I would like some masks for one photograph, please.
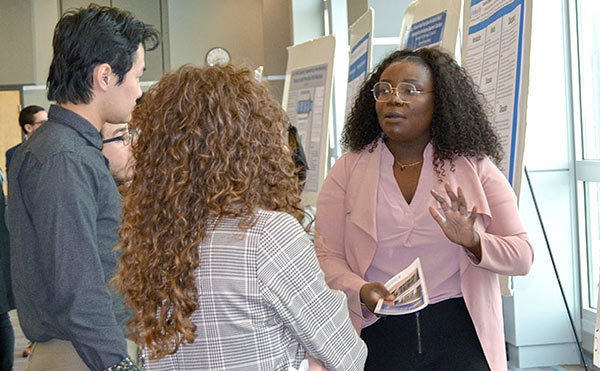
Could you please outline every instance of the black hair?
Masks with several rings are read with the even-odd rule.
[[[35,105],[31,105],[24,108],[20,111],[19,118],[19,124],[24,134],[28,134],[25,129],[25,125],[29,124],[30,125],[34,125],[34,115],[41,111],[46,111],[43,107]]]
[[[498,164],[503,156],[502,147],[486,113],[485,99],[464,68],[460,67],[450,55],[437,49],[424,48],[415,50],[406,49],[393,52],[380,63],[363,84],[353,106],[342,135],[342,145],[346,150],[359,151],[371,144],[374,149],[383,133],[377,118],[374,98],[371,91],[375,83],[379,81],[384,70],[393,63],[401,61],[409,61],[426,67],[432,75],[435,89],[434,110],[430,130],[431,141],[435,150],[433,162],[439,173],[438,164],[443,165],[443,160],[451,160],[458,156],[468,156],[480,159],[487,155]]]
[[[92,97],[93,71],[98,64],[108,63],[119,79],[119,85],[133,65],[135,56],[140,44],[147,50],[152,50],[158,47],[159,41],[159,34],[157,30],[135,18],[130,12],[111,7],[107,7],[91,4],[86,8],[72,9],[63,14],[55,28],[53,42],[54,55],[51,63],[47,82],[48,92],[48,99],[61,103],[88,104]]]

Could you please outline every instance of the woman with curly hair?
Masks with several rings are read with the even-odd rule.
[[[533,258],[532,248],[519,217],[515,195],[506,179],[494,164],[499,162],[502,154],[499,141],[486,115],[480,95],[465,71],[447,54],[435,49],[398,50],[383,60],[361,88],[343,132],[343,143],[348,152],[335,163],[323,185],[317,203],[315,248],[330,287],[345,291],[354,325],[369,348],[366,370],[506,370],[501,299],[497,275],[523,275],[529,271]],[[379,300],[395,300],[382,284],[420,258],[431,304],[415,314],[381,317],[373,313]]]
[[[116,281],[134,315],[129,327],[136,342],[145,346],[149,359],[144,367],[149,370],[288,370],[289,366],[297,367],[308,356],[320,361],[330,370],[362,370],[367,349],[352,327],[344,295],[327,287],[312,245],[300,223],[303,218],[298,183],[291,154],[286,144],[283,112],[249,70],[228,65],[201,68],[186,66],[164,76],[150,89],[134,112],[132,124],[141,133],[133,146],[134,165],[131,185],[125,190],[123,223],[120,233],[122,254]]]

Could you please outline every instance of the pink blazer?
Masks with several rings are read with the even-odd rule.
[[[486,358],[492,371],[507,370],[505,349],[501,297],[497,275],[524,275],[529,271],[533,261],[533,249],[519,216],[515,194],[504,176],[489,159],[478,160],[471,158],[460,157],[454,160],[455,172],[449,171],[450,163],[445,163],[446,174],[443,180],[449,183],[453,189],[460,185],[463,189],[469,210],[476,204],[479,214],[475,227],[480,236],[482,249],[482,260],[478,262],[465,253],[460,257],[461,290]],[[363,321],[359,291],[366,282],[364,277],[375,255],[377,247],[376,220],[376,200],[379,178],[381,151],[384,144],[380,142],[372,154],[367,150],[346,153],[336,162],[324,182],[317,201],[315,247],[322,269],[331,288],[343,290],[347,296],[351,319],[356,330],[360,333]],[[424,153],[424,161],[432,161],[433,149],[430,143]],[[436,190],[441,194],[446,195],[442,182],[436,182]]]

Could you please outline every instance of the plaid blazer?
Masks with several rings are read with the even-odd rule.
[[[147,361],[144,368],[150,370],[287,370],[290,365],[296,368],[307,355],[319,360],[330,370],[363,370],[367,352],[366,346],[354,330],[350,321],[345,294],[340,291],[332,290],[326,284],[311,242],[298,221],[287,213],[259,210],[253,227],[245,231],[238,227],[239,219],[223,219],[215,227],[210,229],[199,247],[200,264],[195,273],[199,304],[191,318],[197,326],[195,342],[180,347],[176,353],[159,360]]]

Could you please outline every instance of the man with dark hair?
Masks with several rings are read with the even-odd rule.
[[[28,137],[42,124],[47,121],[48,115],[44,108],[36,105],[31,105],[22,109],[19,115],[19,124],[21,128],[24,135]],[[6,168],[7,172],[11,160],[16,150],[20,147],[22,143],[19,143],[6,151]]]
[[[58,102],[50,107],[48,122],[14,156],[9,177],[9,213],[11,233],[11,263],[14,290],[20,323],[27,338],[35,342],[26,370],[33,370],[58,368],[68,370],[128,370],[137,369],[128,356],[123,326],[128,316],[119,297],[108,283],[116,272],[118,255],[112,250],[118,241],[117,230],[120,224],[121,205],[119,193],[101,151],[102,143],[100,132],[105,124],[128,122],[137,99],[141,96],[140,79],[144,70],[144,53],[158,46],[159,36],[156,30],[134,18],[132,14],[115,8],[92,5],[86,8],[69,11],[62,16],[55,29],[53,43],[54,53],[47,82],[49,99]]]

